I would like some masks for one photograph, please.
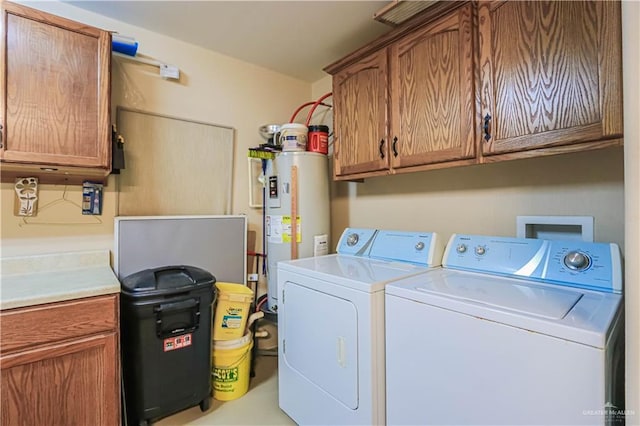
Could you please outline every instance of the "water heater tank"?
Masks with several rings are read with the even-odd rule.
[[[277,154],[275,159],[268,162],[266,173],[267,183],[266,206],[267,272],[268,299],[267,309],[277,313],[277,262],[291,259],[291,225],[292,199],[296,199],[297,223],[297,258],[328,254],[329,248],[330,220],[329,189],[329,171],[328,158],[325,154],[303,151],[290,151]],[[293,197],[294,185],[292,181],[292,169],[294,165],[297,170],[296,193]]]

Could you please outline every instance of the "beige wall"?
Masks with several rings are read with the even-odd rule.
[[[161,79],[157,68],[115,58],[112,67],[112,121],[115,122],[115,107],[120,105],[181,118],[228,126],[235,129],[235,151],[232,214],[248,214],[249,229],[258,232],[258,242],[261,237],[261,210],[248,208],[248,186],[247,149],[263,142],[257,128],[264,123],[285,123],[297,107],[310,99],[311,87],[309,83],[298,80],[152,32],[82,10],[61,2],[23,2],[29,6],[102,28],[135,37],[140,45],[138,53],[179,67],[181,74],[180,82]],[[38,220],[51,224],[25,225],[21,219],[13,216],[13,199],[12,184],[2,184],[1,211],[2,252],[4,256],[35,252],[46,252],[54,250],[74,250],[80,248],[112,248],[113,217],[117,214],[117,178],[111,176],[106,192],[101,224],[85,224],[79,209],[68,208],[43,211]],[[42,204],[62,197],[64,186],[43,185],[40,193]],[[80,205],[80,187],[67,187],[68,199]],[[67,225],[53,222],[72,223]]]
[[[640,25],[640,2],[632,1],[623,1],[622,5],[624,102],[625,144],[625,221],[626,255],[625,282],[626,346],[626,409],[633,411],[634,415],[627,416],[627,425],[640,425],[640,255],[640,97],[640,84],[638,78],[640,74]]]
[[[47,253],[57,251],[70,251],[96,249],[111,249],[113,240],[113,219],[115,215],[116,194],[114,177],[111,175],[103,195],[103,213],[99,216],[85,216],[81,215],[82,189],[79,185],[68,186],[60,185],[41,185],[38,198],[39,211],[36,217],[22,218],[13,215],[14,195],[13,184],[2,183],[0,193],[0,237],[1,256],[8,256],[32,253]]]
[[[453,233],[469,233],[510,236],[516,236],[516,215],[570,215],[591,216],[595,217],[595,240],[600,241],[612,241],[624,248],[624,219],[623,157],[622,148],[603,151],[456,168],[368,179],[363,183],[336,183],[332,207],[332,233],[339,233],[345,226],[374,227],[391,229],[437,231],[446,239]]]

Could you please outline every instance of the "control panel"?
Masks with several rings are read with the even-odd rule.
[[[374,238],[378,231],[373,229],[345,228],[337,246],[337,253],[358,256],[368,257],[372,242],[373,242]]]
[[[392,261],[412,263],[431,267],[440,265],[442,257],[443,247],[436,233],[431,232],[425,233],[418,232],[392,231],[380,230],[377,235],[373,243],[370,254],[370,258]]]
[[[444,246],[436,233],[428,232],[393,231],[368,229],[348,228],[342,234],[337,247],[337,253],[342,254],[421,265],[431,267],[440,265]]]
[[[579,241],[564,241],[454,234],[449,241],[443,260],[443,266],[448,268],[482,272],[518,277],[595,290],[618,293],[622,291],[622,282],[621,259],[619,247],[612,243],[595,243]]]

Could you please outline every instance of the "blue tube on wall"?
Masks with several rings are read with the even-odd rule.
[[[117,52],[131,56],[135,56],[137,51],[138,46],[138,42],[133,38],[117,34],[112,34],[112,50]]]

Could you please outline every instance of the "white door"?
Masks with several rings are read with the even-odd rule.
[[[286,311],[282,324],[284,331],[283,350],[285,361],[291,368],[349,408],[354,410],[358,408],[358,382],[357,309],[353,303],[344,299],[299,285],[288,281],[284,283],[283,294]]]

